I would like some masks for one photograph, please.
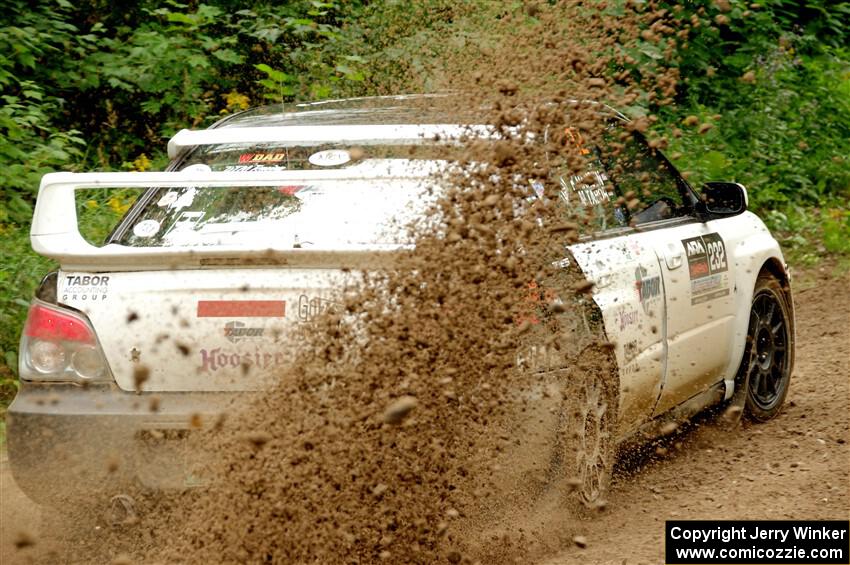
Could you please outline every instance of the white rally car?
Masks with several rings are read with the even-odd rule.
[[[159,486],[184,484],[187,479],[169,446],[183,435],[197,413],[209,421],[237,392],[262,389],[292,357],[286,331],[334,306],[335,292],[354,283],[357,269],[377,269],[403,242],[387,222],[403,222],[422,211],[435,162],[428,149],[433,140],[469,135],[468,127],[443,123],[407,107],[404,97],[306,105],[286,114],[272,107],[234,115],[203,131],[181,131],[169,143],[170,167],[163,173],[53,173],[43,178],[31,231],[34,251],[59,261],[60,269],[45,278],[32,302],[20,344],[20,389],[8,412],[8,452],[15,479],[33,498],[49,501],[70,485],[102,484],[108,475]],[[778,244],[758,217],[747,211],[746,190],[736,183],[709,183],[698,196],[668,161],[636,132],[613,172],[598,164],[593,185],[560,176],[561,196],[569,206],[595,210],[595,229],[564,250],[594,284],[591,300],[615,355],[619,376],[618,407],[609,411],[599,394],[581,412],[587,431],[576,463],[585,503],[599,498],[610,469],[610,445],[600,431],[616,419],[617,443],[674,416],[685,416],[725,401],[736,401],[753,420],[765,420],[777,414],[786,396],[793,364],[794,322],[788,271]],[[81,237],[75,212],[75,191],[92,187],[146,189],[102,247],[92,246]],[[637,181],[651,188],[638,208],[621,207],[617,200]],[[120,468],[103,464],[104,452],[122,455]]]

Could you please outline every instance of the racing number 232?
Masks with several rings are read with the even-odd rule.
[[[707,250],[709,261],[709,265],[712,272],[722,271],[726,269],[725,248],[723,242],[719,240],[707,241]]]

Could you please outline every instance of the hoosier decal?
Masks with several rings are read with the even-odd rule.
[[[691,304],[695,305],[728,295],[730,292],[727,273],[728,269],[725,246],[721,237],[716,233],[681,240],[688,260],[688,267],[691,284]]]
[[[252,353],[224,350],[216,348],[211,350],[203,349],[199,351],[201,358],[200,370],[204,372],[213,372],[223,369],[249,369],[253,368],[260,369],[266,369],[280,367],[291,361],[291,356],[281,351],[270,352],[258,350]]]

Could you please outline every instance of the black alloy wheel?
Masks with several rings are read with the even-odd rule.
[[[792,367],[793,349],[790,309],[787,296],[777,281],[773,277],[760,276],[756,284],[751,308],[746,346],[739,375],[739,383],[746,383],[747,391],[744,414],[754,421],[765,421],[771,419],[779,412],[788,392]]]

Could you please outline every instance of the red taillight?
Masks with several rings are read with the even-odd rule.
[[[72,314],[63,312],[38,304],[33,304],[30,308],[24,331],[25,335],[33,338],[51,341],[58,340],[94,344],[95,340],[94,334],[85,322]]]

